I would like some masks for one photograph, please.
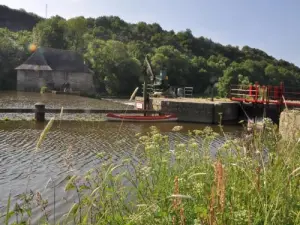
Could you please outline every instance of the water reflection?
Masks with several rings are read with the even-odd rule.
[[[33,179],[31,183],[31,188],[35,189],[39,189],[48,181],[51,176],[58,176],[65,173],[68,169],[64,161],[64,156],[67,150],[71,148],[73,162],[72,162],[77,172],[82,173],[100,162],[95,157],[96,153],[103,152],[117,161],[124,156],[130,156],[134,147],[137,143],[136,133],[143,133],[149,131],[149,126],[157,126],[161,131],[170,135],[170,140],[175,138],[186,139],[186,132],[189,130],[204,128],[204,125],[194,124],[164,123],[143,124],[137,123],[124,123],[120,129],[120,123],[112,122],[62,122],[56,121],[44,141],[41,147],[36,154],[33,165]],[[1,188],[0,199],[4,199],[9,191],[20,192],[24,191],[23,185],[27,178],[27,174],[31,165],[32,155],[41,132],[45,125],[39,123],[23,121],[0,121],[0,184]],[[171,132],[172,128],[178,124],[184,127],[180,132]],[[236,132],[237,127],[226,127],[224,132]],[[213,127],[216,132],[218,127]]]
[[[96,109],[103,109],[107,108],[112,109],[122,109],[126,107],[125,105],[116,102],[89,98],[72,95],[66,95],[47,93],[42,94],[38,93],[24,92],[0,92],[0,108],[33,108],[35,103],[40,102],[45,103],[47,108],[60,108],[62,107],[67,108]]]
[[[50,179],[55,180],[56,188],[56,197],[55,201],[56,211],[56,216],[60,217],[68,210],[73,203],[75,198],[72,193],[65,193],[63,190],[68,175],[77,174],[82,174],[98,165],[108,158],[111,158],[117,162],[125,157],[133,157],[138,160],[139,155],[134,155],[134,149],[139,140],[134,136],[138,133],[143,133],[148,132],[150,126],[157,126],[161,132],[169,135],[171,144],[176,140],[187,140],[187,130],[203,129],[205,125],[189,123],[130,123],[126,122],[122,124],[117,122],[83,121],[56,121],[44,141],[40,149],[34,154],[36,143],[46,123],[36,123],[33,121],[0,121],[0,205],[5,205],[10,191],[14,197],[15,196],[25,191],[28,178],[28,173],[32,168],[32,173],[29,185],[30,189],[41,192],[44,198],[48,199],[50,211],[54,207],[53,190]],[[31,107],[36,102],[42,100],[50,107],[56,108],[60,106],[67,108],[77,108],[84,107],[97,108],[109,107],[124,108],[125,106],[120,104],[92,99],[81,98],[74,96],[53,96],[28,93],[12,93],[6,95],[2,93],[0,96],[0,107]],[[224,126],[225,133],[236,135],[240,131],[241,127]],[[183,129],[178,132],[172,132],[173,126],[183,126]],[[216,148],[222,143],[223,139],[221,138],[214,142],[214,148]],[[105,152],[105,157],[101,160],[95,156],[101,152]],[[39,209],[35,208],[33,212],[41,216]],[[218,132],[220,127],[214,126],[214,131]],[[73,165],[70,173],[69,165]],[[49,217],[53,220],[53,214]],[[48,118],[53,115],[48,114]]]

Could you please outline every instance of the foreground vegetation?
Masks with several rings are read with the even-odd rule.
[[[144,58],[148,53],[156,75],[163,69],[166,69],[170,85],[179,86],[194,86],[194,92],[201,95],[210,92],[209,85],[210,78],[215,77],[219,79],[218,86],[218,94],[222,97],[226,96],[230,84],[248,84],[257,81],[262,84],[277,85],[282,81],[288,86],[298,87],[300,83],[300,70],[297,66],[283,60],[279,60],[258,49],[247,46],[240,48],[230,45],[224,46],[205,37],[195,37],[189,29],[180,32],[166,31],[158,23],[150,24],[143,22],[135,24],[128,23],[118,17],[112,16],[103,16],[96,18],[75,17],[67,20],[58,16],[47,19],[43,19],[29,13],[25,19],[26,12],[22,11],[10,10],[6,7],[0,6],[1,14],[8,16],[8,21],[13,21],[14,28],[10,27],[14,31],[18,28],[17,18],[23,18],[19,22],[21,31],[16,32],[0,28],[0,90],[15,88],[16,72],[14,68],[23,62],[31,53],[28,49],[29,43],[34,43],[39,46],[73,50],[83,54],[90,67],[95,73],[95,80],[98,92],[116,95],[128,95],[136,86],[140,86],[145,72]],[[34,29],[23,30],[25,26],[24,22]]]
[[[19,224],[28,224],[28,215],[31,216],[32,200],[36,201],[43,213],[41,224],[131,224],[179,224],[208,225],[227,224],[260,224],[300,224],[300,194],[299,190],[300,174],[300,146],[299,142],[281,140],[276,127],[266,119],[266,129],[262,132],[255,132],[251,135],[237,139],[228,139],[223,146],[219,148],[215,155],[211,154],[210,144],[218,135],[210,128],[189,132],[190,140],[186,143],[176,143],[175,148],[170,144],[167,136],[163,135],[153,126],[147,135],[138,135],[141,144],[134,150],[136,154],[144,156],[138,161],[125,157],[121,162],[107,161],[90,171],[83,177],[71,176],[64,189],[77,193],[78,200],[64,217],[50,222],[50,214],[53,219],[53,211],[47,210],[47,201],[42,199],[42,195],[31,192],[23,196],[22,203],[16,203],[15,207],[10,206],[2,224],[7,224],[8,219],[15,217]],[[42,139],[50,128],[48,124],[38,143],[37,148],[41,145]],[[174,127],[173,132],[179,131],[181,127]],[[97,157],[105,157],[100,152]]]

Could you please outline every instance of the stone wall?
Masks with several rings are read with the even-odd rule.
[[[239,111],[237,103],[226,103],[228,102],[220,103],[211,103],[207,102],[199,103],[183,102],[165,101],[161,101],[161,111],[169,111],[175,113],[178,117],[180,121],[187,122],[192,122],[207,123],[214,124],[219,123],[222,117],[222,122],[233,121],[238,121],[238,115]]]
[[[39,78],[38,74],[36,72],[32,71],[26,71],[18,70],[17,75],[17,90],[20,91],[36,91],[40,88],[37,88],[41,85],[42,81]]]
[[[89,73],[70,73],[68,77],[68,82],[70,83],[73,90],[83,91],[87,93],[93,94],[95,91],[95,89],[93,79],[93,75]]]
[[[294,141],[300,138],[300,111],[298,110],[285,110],[280,114],[279,127],[279,132],[284,140],[292,140]]]
[[[154,98],[150,98],[150,110],[160,110],[166,112],[175,113],[178,117],[179,121],[186,122],[194,122],[215,124],[220,122],[221,116],[222,113],[222,122],[238,122],[239,116],[239,104],[234,102],[187,102],[178,100],[178,101],[164,99]],[[143,98],[137,97],[135,102],[143,102]]]
[[[69,82],[70,86],[73,91],[77,91],[84,92],[89,94],[93,94],[95,90],[93,80],[93,75],[88,73],[70,73],[58,71],[30,71],[18,70],[17,77],[17,91],[40,91],[41,86],[48,86],[53,83],[53,89],[57,90],[61,90],[63,84]]]

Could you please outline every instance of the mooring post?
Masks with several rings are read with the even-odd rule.
[[[35,120],[39,122],[44,122],[45,120],[45,104],[41,103],[36,103],[35,106]]]
[[[256,103],[258,99],[258,93],[259,95],[258,91],[259,92],[258,82],[255,82],[255,103]]]
[[[144,79],[143,93],[144,107],[143,105],[144,112],[144,116],[148,115],[146,114],[146,110],[148,110],[147,107],[147,93],[148,95],[147,90],[147,81],[145,76]]]

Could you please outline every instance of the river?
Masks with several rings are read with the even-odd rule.
[[[144,133],[148,131],[150,126],[157,126],[161,131],[170,136],[170,143],[175,139],[187,140],[187,130],[202,129],[206,125],[189,123],[127,123],[109,122],[105,121],[103,115],[95,115],[91,117],[87,114],[81,114],[76,117],[72,115],[64,115],[62,122],[57,119],[47,135],[40,149],[34,154],[36,143],[45,125],[31,121],[32,114],[6,114],[1,116],[9,119],[0,121],[0,208],[4,209],[10,191],[14,198],[25,191],[29,172],[32,169],[29,188],[35,191],[40,191],[43,197],[49,200],[49,209],[52,210],[54,205],[53,196],[53,188],[48,184],[50,177],[56,182],[56,216],[59,217],[65,213],[74,202],[74,195],[65,193],[63,189],[68,175],[78,174],[82,174],[102,162],[96,156],[99,152],[104,152],[106,157],[112,157],[116,162],[125,157],[133,157],[133,150],[139,140],[135,137],[136,133]],[[126,105],[114,102],[99,100],[68,95],[60,95],[32,93],[22,93],[6,92],[0,94],[0,107],[13,108],[32,108],[35,102],[44,102],[48,108],[81,108],[118,109],[129,108]],[[242,128],[235,126],[226,126],[224,129],[227,134],[234,134],[239,132]],[[179,132],[172,132],[172,128],[178,125],[183,126],[183,129]],[[37,220],[41,215],[37,208],[34,209]],[[222,138],[214,143],[216,149],[221,144]],[[68,163],[73,165],[73,169],[68,168],[65,158],[68,157]],[[216,126],[212,126],[216,132],[220,129]],[[55,115],[47,115],[48,119]],[[49,216],[52,220],[53,215]]]

